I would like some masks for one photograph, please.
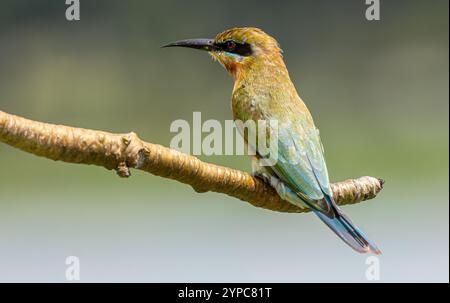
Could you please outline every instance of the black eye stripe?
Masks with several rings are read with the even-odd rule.
[[[218,49],[219,50],[244,56],[248,56],[252,55],[252,49],[249,43],[240,43],[232,40],[228,40],[223,42],[215,43],[215,45]],[[233,46],[232,50],[228,47]]]

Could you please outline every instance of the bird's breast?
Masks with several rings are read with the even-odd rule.
[[[255,89],[244,84],[235,88],[233,92],[232,99],[232,104],[233,116],[235,120],[240,120],[244,121],[251,120],[257,121],[260,120],[267,119],[269,112],[270,95],[258,93]]]

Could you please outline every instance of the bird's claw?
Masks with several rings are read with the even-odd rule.
[[[252,176],[261,180],[275,189],[280,198],[289,202],[301,208],[305,208],[307,207],[304,202],[300,197],[284,184],[279,178],[275,177],[260,169],[252,171]]]
[[[253,171],[251,175],[256,178],[260,179],[265,182],[265,183],[270,184],[270,177],[267,173],[260,171]]]

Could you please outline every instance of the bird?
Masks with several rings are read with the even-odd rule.
[[[275,188],[280,197],[295,205],[312,210],[336,235],[357,252],[364,253],[381,254],[380,249],[371,241],[364,234],[342,211],[335,202],[331,188],[323,148],[318,129],[315,125],[311,114],[304,102],[299,96],[295,87],[291,80],[283,58],[283,52],[275,38],[256,27],[237,27],[223,31],[211,39],[193,39],[179,40],[162,46],[163,48],[172,47],[185,47],[206,51],[228,71],[234,80],[232,95],[232,110],[234,120],[247,121],[277,121],[277,161],[271,165],[262,165],[258,146],[253,146],[256,154],[252,156],[252,167],[254,175],[261,178]],[[268,135],[274,132],[270,123],[268,123]],[[241,131],[247,144],[249,138]]]

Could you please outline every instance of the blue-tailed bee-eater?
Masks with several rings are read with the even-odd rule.
[[[380,254],[380,250],[350,220],[335,203],[331,189],[322,145],[318,130],[309,111],[297,92],[290,78],[282,56],[282,52],[276,40],[258,28],[233,28],[220,33],[213,39],[195,39],[181,40],[166,45],[163,47],[186,47],[208,51],[234,78],[234,86],[232,96],[232,112],[235,120],[246,121],[274,120],[278,121],[277,138],[278,148],[277,161],[271,166],[261,165],[258,146],[254,146],[256,153],[252,162],[255,175],[260,176],[271,184],[282,198],[297,206],[309,208],[348,245],[358,252]],[[246,135],[241,133],[248,142]],[[269,129],[272,123],[267,123]]]

